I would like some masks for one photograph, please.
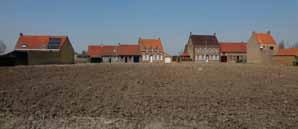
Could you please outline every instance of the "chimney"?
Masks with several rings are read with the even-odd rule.
[[[121,44],[122,43],[118,43],[119,47]]]
[[[216,33],[213,33],[213,36],[216,36]]]
[[[18,34],[21,36],[23,36],[23,33]]]
[[[192,32],[190,32],[190,36],[192,36]]]
[[[257,32],[253,31],[252,34],[255,34]]]
[[[157,39],[160,40],[160,37]]]
[[[271,31],[269,30],[268,29],[267,34],[271,34]]]

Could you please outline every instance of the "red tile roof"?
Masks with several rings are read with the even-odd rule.
[[[145,49],[143,48],[158,48],[160,51],[164,51],[163,46],[160,39],[144,39],[140,38],[139,41],[139,45],[142,51],[143,50]]]
[[[262,44],[271,44],[275,45],[276,43],[276,42],[272,35],[267,33],[255,33],[256,38],[257,42],[257,43]]]
[[[121,45],[123,44],[119,45],[117,51],[118,55],[141,55],[140,50],[138,49],[140,49],[139,45]]]
[[[191,56],[186,52],[184,52],[179,56],[186,57]]]
[[[220,50],[221,52],[230,53],[246,53],[247,48],[247,44],[242,42],[221,42],[220,45]]]
[[[122,44],[117,46],[115,45],[92,45],[88,46],[88,55],[91,57],[111,56],[127,56],[140,55],[139,46],[140,45],[122,45]]]
[[[116,50],[117,46],[107,45],[91,45],[89,46],[88,47],[88,55],[91,57],[109,56],[116,55]]]
[[[60,42],[61,40],[60,44],[59,49],[63,46],[65,42],[68,38],[67,36],[47,36],[31,35],[23,35],[21,36],[20,36],[15,47],[15,49],[48,49],[48,45],[50,38],[57,38],[61,39]],[[26,48],[22,47],[22,45],[26,45]]]
[[[88,48],[88,53],[87,51],[88,56],[93,57],[97,57],[102,55],[102,46],[96,45],[89,45]]]
[[[278,53],[275,55],[280,56],[298,56],[298,48],[288,48],[286,49],[279,49]]]

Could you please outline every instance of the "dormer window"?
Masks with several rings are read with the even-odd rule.
[[[29,46],[27,44],[23,44],[22,43],[21,48],[27,48]]]
[[[270,50],[274,50],[274,47],[272,46],[270,46]]]

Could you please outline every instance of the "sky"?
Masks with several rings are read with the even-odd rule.
[[[260,32],[266,32],[270,30],[277,41],[283,40],[289,43],[293,43],[298,41],[298,0],[0,0],[0,39],[6,43],[8,50],[13,50],[20,32],[30,35],[68,35],[76,52],[80,52],[87,49],[88,45],[104,44],[108,45],[122,43],[136,44],[139,37],[146,38],[161,38],[165,51],[171,54],[176,54],[183,51],[184,46],[188,39],[189,33],[206,35],[216,33],[219,41],[247,41],[253,31]]]

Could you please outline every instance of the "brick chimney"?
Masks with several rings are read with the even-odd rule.
[[[267,34],[271,34],[271,31],[269,30],[268,29]]]

